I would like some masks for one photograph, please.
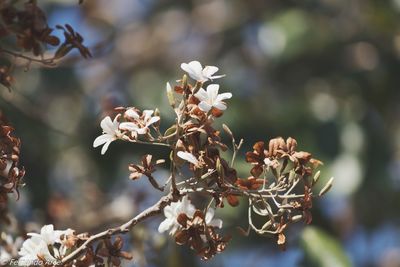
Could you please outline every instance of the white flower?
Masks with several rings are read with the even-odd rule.
[[[108,116],[101,121],[100,125],[103,131],[103,134],[99,136],[94,140],[93,147],[97,147],[101,145],[103,145],[101,152],[102,156],[106,152],[108,148],[111,143],[112,142],[121,137],[121,133],[119,130],[119,126],[118,117],[120,116],[116,116],[112,122],[111,118]]]
[[[18,251],[21,247],[24,241],[21,237],[18,237],[14,240],[11,235],[8,235],[4,233],[2,233],[0,237],[0,242],[2,242],[4,246],[0,247],[0,266],[6,265],[6,263],[10,262],[10,260],[18,254]]]
[[[51,255],[49,251],[48,246],[44,240],[40,237],[38,236],[34,236],[24,241],[22,247],[19,252],[20,257],[21,256],[19,260],[19,264],[25,266],[30,266],[35,260],[44,259],[50,262],[54,262],[55,258]]]
[[[61,243],[60,237],[63,235],[69,235],[73,233],[73,229],[68,229],[63,231],[61,230],[54,230],[54,227],[51,223],[50,225],[46,225],[41,228],[40,234],[36,233],[29,233],[26,235],[33,237],[38,237],[44,241],[47,245],[52,245],[55,243]]]
[[[139,115],[134,108],[130,108],[125,111],[125,115],[133,119],[139,119],[140,117]]]
[[[198,164],[199,166],[199,160],[192,154],[188,152],[178,151],[177,154],[177,156],[197,166]]]
[[[149,126],[155,123],[160,120],[160,116],[152,116],[154,112],[153,110],[145,110],[144,109],[143,114],[142,123],[145,125],[141,126],[139,123],[133,122],[124,122],[120,124],[119,128],[122,130],[126,130],[142,135],[147,133],[148,129]],[[130,114],[132,118],[139,119],[139,115],[134,111],[132,110],[131,114]],[[137,118],[135,118],[136,116],[137,114]]]
[[[178,216],[183,213],[185,213],[188,217],[192,217],[193,216],[195,212],[195,208],[190,202],[186,194],[181,200],[177,202],[172,202],[168,207],[167,205],[164,209],[164,214],[166,218],[159,226],[158,230],[161,234],[162,233],[169,230],[170,235],[174,235],[177,230],[179,229],[180,225],[177,220]]]
[[[226,104],[222,100],[229,99],[232,97],[232,93],[228,93],[218,94],[219,89],[219,85],[217,84],[211,84],[207,86],[207,91],[206,91],[202,88],[200,88],[198,92],[194,96],[200,100],[200,102],[198,105],[201,110],[207,112],[213,108],[211,107],[214,107],[220,110],[225,110],[226,108]]]
[[[39,260],[44,259],[49,262],[53,262],[56,260],[54,256],[59,257],[64,256],[66,249],[60,237],[73,234],[75,232],[71,229],[63,230],[54,230],[54,226],[50,224],[42,227],[40,233],[30,233],[26,234],[31,237],[23,242],[22,247],[18,253],[21,256],[19,260],[19,265],[25,265],[30,266],[35,260]],[[56,246],[53,245],[56,243],[61,244],[58,251]],[[49,245],[53,250],[53,256],[49,250]]]
[[[0,266],[3,266],[4,265],[12,259],[12,255],[8,252],[7,252],[5,248],[1,247],[0,248]]]
[[[143,113],[144,117],[143,120],[145,124],[145,127],[148,127],[153,124],[160,120],[160,117],[158,116],[152,116],[154,112],[153,110],[144,110]]]
[[[215,213],[214,209],[210,208],[209,207],[205,216],[205,220],[207,225],[210,226],[220,228],[222,228],[223,221],[220,219],[213,219]]]
[[[216,79],[226,76],[224,75],[219,75],[213,76],[213,73],[214,74],[219,70],[218,67],[212,66],[205,66],[204,70],[200,62],[196,61],[192,61],[188,63],[182,63],[181,66],[182,69],[189,74],[189,76],[195,80],[200,82],[204,82],[210,80]]]

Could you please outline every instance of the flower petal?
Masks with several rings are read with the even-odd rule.
[[[177,154],[177,156],[195,165],[197,165],[199,163],[197,158],[192,154],[188,152],[178,151]]]
[[[218,79],[226,76],[224,73],[223,75],[219,75],[207,77],[211,80]]]
[[[105,154],[109,146],[113,140],[109,140],[111,141],[108,141],[104,144],[102,148],[101,153],[103,156]]]
[[[208,98],[213,100],[213,101],[217,98],[219,89],[219,85],[217,84],[211,84],[207,86],[207,90]]]
[[[167,218],[168,219],[166,219],[160,223],[159,228],[158,226],[158,231],[161,233],[168,231],[171,227],[173,223],[173,221]]]
[[[139,128],[135,131],[140,135],[142,135],[147,133],[148,129],[147,127],[142,127],[144,128]]]
[[[125,115],[133,119],[139,119],[140,117],[138,113],[132,108],[129,109],[125,111]]]
[[[154,111],[152,110],[143,110],[142,114],[144,115],[145,120],[148,119],[153,115]]]
[[[94,140],[93,145],[94,148],[104,144],[105,143],[112,139],[113,136],[109,134],[104,134],[99,136]]]
[[[219,70],[219,68],[215,66],[205,66],[205,67],[202,72],[205,77],[209,78],[215,73]]]
[[[178,224],[174,224],[170,232],[169,233],[170,235],[174,235],[179,228],[180,226]]]
[[[214,219],[209,223],[208,224],[208,225],[213,227],[222,228],[223,222],[221,219]]]
[[[139,127],[136,123],[130,122],[124,122],[120,124],[119,127],[121,130],[136,131],[140,128]]]
[[[109,134],[113,134],[115,129],[113,127],[114,125],[110,117],[109,116],[105,117],[101,122],[100,125],[104,132]]]
[[[214,102],[214,105],[213,106],[218,109],[221,110],[226,110],[227,107],[225,103],[223,102]]]
[[[222,225],[223,223],[221,219],[213,219],[215,213],[214,209],[210,208],[209,208],[205,216],[205,220],[207,225],[214,227],[222,228]]]
[[[208,208],[206,213],[205,218],[206,224],[209,224],[212,220],[214,216],[215,212],[213,208]]]
[[[223,93],[221,94],[220,94],[217,96],[216,101],[220,101],[224,100],[229,99],[232,97],[232,93]]]
[[[149,126],[154,123],[160,120],[160,117],[158,116],[154,116],[153,118],[152,116],[146,124],[146,126]]]
[[[165,217],[170,218],[168,217],[173,217],[173,208],[172,210],[171,205],[167,206],[166,206],[163,211],[164,211],[164,213]]]
[[[208,95],[206,91],[202,88],[200,88],[196,94],[194,96],[200,100],[201,101],[206,101],[208,99]]]
[[[207,112],[210,110],[211,110],[212,106],[208,103],[204,101],[203,101],[199,103],[198,106],[202,111]]]
[[[187,64],[188,63],[183,63],[181,64],[181,68],[186,72],[187,72],[189,76],[193,79],[197,81],[204,81],[206,80],[202,74],[202,65],[197,61],[192,61]]]

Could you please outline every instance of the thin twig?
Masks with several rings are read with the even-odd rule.
[[[0,53],[8,54],[16,58],[21,58],[27,61],[29,62],[27,63],[33,62],[41,64],[46,66],[50,66],[52,67],[56,66],[55,60],[57,59],[54,57],[49,58],[45,59],[40,59],[32,57],[27,56],[23,54],[14,52],[0,47]]]

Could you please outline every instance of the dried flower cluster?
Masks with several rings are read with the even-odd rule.
[[[4,222],[8,222],[7,213],[8,194],[16,192],[18,198],[19,194],[18,190],[22,183],[22,179],[25,173],[24,168],[19,164],[20,156],[20,148],[21,144],[20,139],[13,135],[13,129],[6,121],[5,117],[0,113],[0,221]]]
[[[197,61],[181,64],[182,69],[186,72],[176,86],[166,85],[168,100],[176,115],[175,123],[163,131],[160,126],[161,118],[159,110],[141,110],[135,107],[117,107],[114,118],[107,116],[101,122],[102,134],[94,140],[93,147],[102,146],[101,154],[106,153],[111,143],[118,140],[133,143],[140,143],[168,147],[171,156],[167,159],[159,159],[149,154],[143,155],[140,163],[129,164],[130,178],[134,181],[145,176],[155,189],[168,192],[159,201],[124,224],[93,235],[86,234],[76,235],[73,230],[55,231],[52,225],[43,226],[40,234],[31,233],[19,252],[21,261],[43,260],[49,266],[121,266],[122,260],[133,258],[129,253],[122,251],[123,243],[119,235],[130,231],[135,225],[152,216],[163,213],[165,217],[157,229],[161,233],[168,232],[178,245],[185,245],[196,252],[203,260],[207,260],[224,251],[231,237],[229,233],[223,233],[223,220],[214,218],[215,213],[227,203],[233,207],[238,206],[239,202],[248,203],[248,218],[249,228],[262,235],[268,234],[276,237],[278,245],[283,249],[286,244],[285,232],[290,224],[298,222],[311,223],[311,215],[312,201],[315,196],[312,190],[321,173],[313,171],[322,163],[312,157],[310,153],[297,150],[297,141],[291,137],[286,140],[279,137],[269,141],[268,146],[262,141],[255,143],[252,151],[246,153],[245,159],[250,165],[250,173],[240,178],[234,167],[235,160],[244,140],[237,141],[228,126],[223,125],[223,129],[232,141],[231,159],[225,159],[221,152],[229,150],[229,146],[222,141],[221,132],[213,127],[215,120],[221,117],[227,108],[227,102],[232,96],[231,92],[220,93],[220,86],[213,81],[226,75],[216,75],[218,68],[214,66],[203,66]],[[165,162],[169,163],[170,175],[165,181],[158,181],[153,174]],[[332,178],[319,194],[320,196],[327,192],[332,185]],[[260,217],[265,220],[259,228],[253,222],[255,217]],[[195,81],[190,83],[189,77]]]
[[[310,211],[312,207],[312,199],[313,195],[311,190],[319,178],[319,171],[312,178],[313,170],[323,163],[313,158],[309,152],[297,151],[297,142],[294,138],[289,138],[285,141],[282,137],[271,139],[267,149],[262,141],[256,143],[253,147],[254,150],[246,153],[246,161],[252,164],[251,176],[244,180],[238,180],[237,184],[241,187],[249,192],[256,192],[259,194],[249,194],[249,221],[251,228],[260,234],[269,233],[278,235],[278,244],[284,247],[286,238],[285,239],[284,231],[291,222],[303,221],[309,224],[312,219]],[[253,212],[258,215],[266,218],[266,221],[262,227],[258,228],[252,223]]]
[[[17,47],[18,49],[28,53],[32,53],[34,57],[28,55],[22,54],[15,50],[10,50],[4,47],[0,47],[0,53],[9,55],[15,58],[21,58],[26,60],[28,69],[32,62],[39,63],[46,66],[54,66],[57,60],[62,58],[69,53],[72,49],[76,48],[84,58],[92,57],[90,51],[83,44],[84,38],[69,25],[67,23],[65,26],[57,25],[56,28],[64,32],[64,40],[63,42],[53,34],[54,29],[48,26],[47,19],[45,13],[37,4],[37,0],[30,0],[26,2],[21,6],[17,3],[19,1],[0,0],[0,15],[1,19],[0,26],[0,38],[5,38],[11,36],[15,38],[15,43],[12,47]],[[0,83],[9,89],[11,88],[13,79],[11,75],[11,69],[7,66],[0,66]],[[47,45],[58,47],[53,57],[44,59],[43,54]]]

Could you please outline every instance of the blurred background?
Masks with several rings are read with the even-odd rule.
[[[183,73],[179,67],[182,62],[198,60],[204,64],[218,66],[226,78],[219,80],[221,91],[234,93],[222,120],[246,143],[237,162],[241,177],[247,176],[248,171],[243,156],[255,141],[281,136],[297,138],[300,149],[308,151],[324,162],[321,185],[331,177],[335,177],[334,187],[326,197],[315,200],[313,226],[298,226],[288,232],[288,251],[280,252],[273,237],[257,237],[253,232],[248,238],[239,235],[234,226],[248,227],[245,205],[235,209],[227,207],[216,214],[223,219],[227,230],[234,233],[234,238],[225,252],[206,263],[201,262],[189,249],[175,245],[172,239],[156,232],[161,216],[137,227],[127,238],[133,245],[126,248],[134,253],[134,261],[123,266],[289,266],[400,266],[400,26],[400,0],[381,1],[367,0],[306,0],[302,1],[256,0],[116,0],[87,0],[79,6],[76,1],[66,0],[50,1],[42,0],[39,4],[47,13],[50,26],[68,23],[83,35],[93,54],[93,59],[83,60],[73,53],[58,67],[52,69],[33,66],[25,73],[23,67],[17,68],[15,89],[10,94],[4,87],[0,92],[0,106],[22,140],[22,161],[27,171],[25,178],[26,185],[18,202],[10,201],[15,220],[28,229],[35,229],[46,223],[54,223],[57,229],[71,228],[92,233],[120,223],[156,201],[160,195],[143,179],[134,182],[129,180],[128,163],[137,162],[144,153],[151,152],[159,158],[167,157],[169,151],[114,141],[104,157],[100,155],[100,149],[92,149],[93,140],[101,133],[100,120],[116,106],[135,106],[142,109],[160,108],[163,128],[173,121],[173,113],[165,96],[165,83],[179,79]],[[162,182],[168,174],[167,170],[156,172],[157,179]]]

